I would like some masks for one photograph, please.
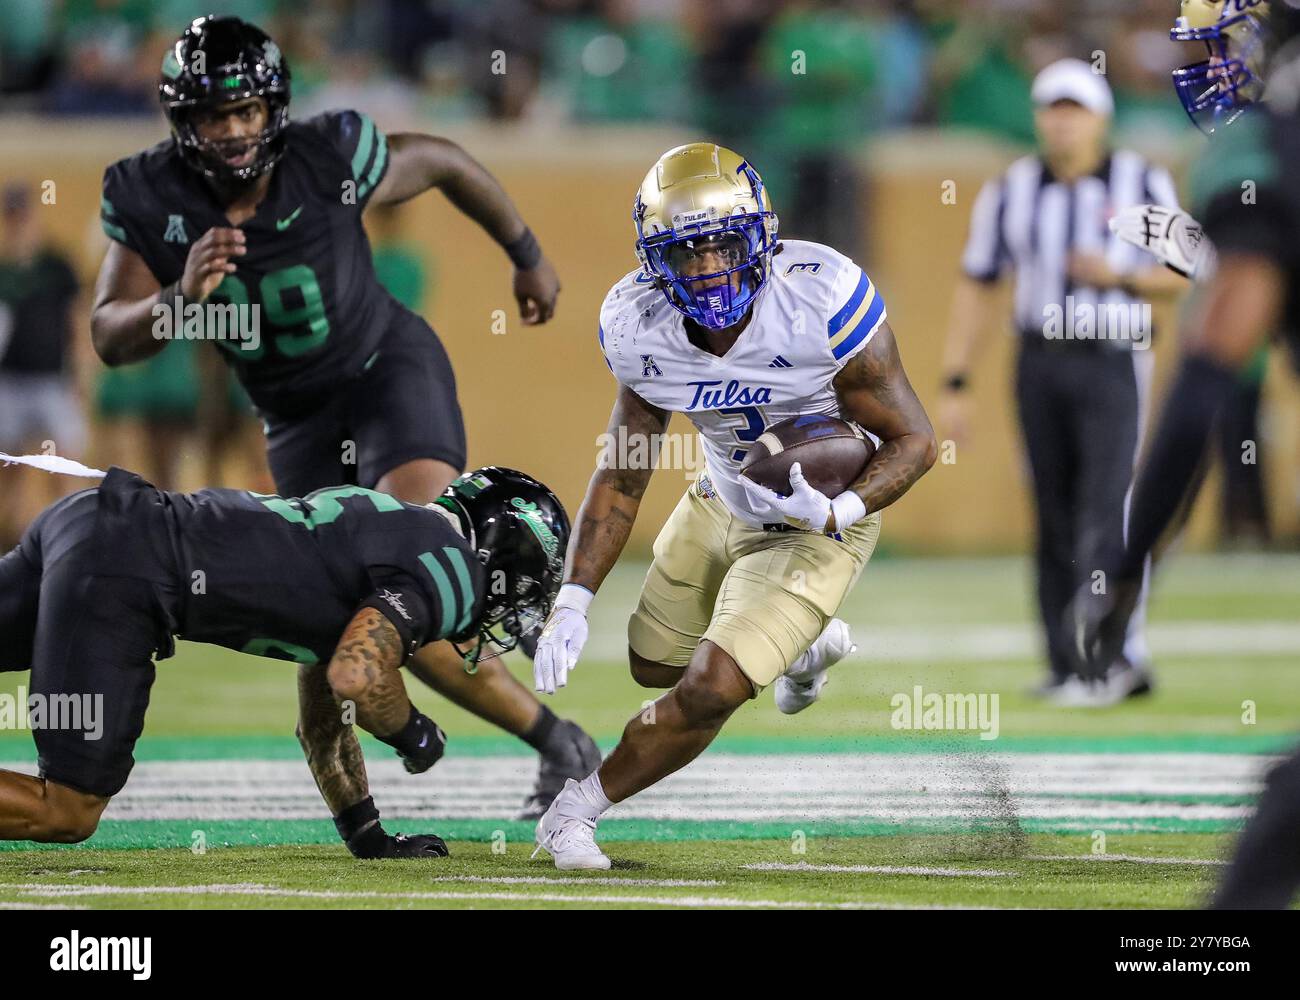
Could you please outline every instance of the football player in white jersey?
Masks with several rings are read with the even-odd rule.
[[[621,741],[597,770],[581,782],[570,780],[537,826],[537,841],[562,869],[610,867],[593,836],[601,812],[679,769],[703,752],[735,709],[775,682],[778,708],[795,713],[818,699],[829,666],[852,650],[847,627],[834,616],[875,548],[882,509],[897,500],[935,461],[937,447],[930,423],[905,374],[880,294],[858,265],[829,247],[801,241],[777,242],[777,220],[757,172],[740,155],[709,142],[672,148],[649,170],[633,210],[641,267],[615,284],[600,312],[600,347],[619,384],[606,442],[654,441],[675,411],[687,414],[702,438],[707,463],[661,531],[637,609],[628,624],[631,675],[643,686],[671,689],[628,723]],[[587,637],[587,607],[626,543],[652,470],[605,455],[592,478],[568,548],[564,584],[539,641],[535,661],[535,686],[548,694],[565,685]],[[747,450],[771,424],[812,412],[853,420],[880,443],[859,481],[838,497],[822,496],[791,466],[790,496],[781,496],[738,475]]]

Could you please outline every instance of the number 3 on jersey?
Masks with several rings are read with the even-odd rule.
[[[720,409],[716,411],[721,415],[740,418],[744,423],[739,422],[731,429],[739,444],[754,444],[766,429],[766,422],[761,410],[757,407],[750,406]],[[738,463],[744,461],[748,448],[738,447],[731,452],[731,459]]]
[[[319,283],[313,270],[305,265],[296,265],[268,273],[258,282],[258,297],[271,326],[280,331],[272,341],[277,352],[284,357],[297,357],[318,348],[328,337],[330,328]],[[235,275],[228,273],[209,298],[236,306],[236,317],[247,317],[250,301],[247,284]],[[256,349],[245,350],[246,330],[228,332],[226,339],[216,339],[217,343],[245,361],[258,361],[265,355],[265,342],[259,343]]]

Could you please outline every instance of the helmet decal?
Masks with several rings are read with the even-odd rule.
[[[513,497],[511,503],[517,510],[520,519],[536,537],[547,557],[549,563],[559,558],[559,542],[555,535],[546,524],[536,504],[524,501],[521,497]]]

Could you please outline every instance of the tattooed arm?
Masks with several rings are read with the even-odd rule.
[[[373,607],[363,607],[352,619],[340,640],[327,670],[328,683],[339,708],[354,706],[356,723],[380,739],[396,733],[407,722],[411,707],[399,669],[403,659],[403,642],[397,630],[387,617]]]
[[[839,373],[833,383],[843,414],[881,438],[881,443],[860,480],[849,487],[863,500],[868,512],[878,511],[900,498],[936,462],[937,444],[931,424],[904,371],[892,330],[886,322]]]
[[[329,674],[338,658],[336,653],[328,668],[316,663],[298,668],[298,740],[307,756],[307,764],[346,847],[356,858],[408,858],[447,857],[447,844],[434,835],[389,836],[380,823],[380,812],[374,803],[365,774],[365,762],[356,733],[345,719]],[[365,612],[381,613],[365,608],[351,623],[343,638],[348,638]],[[370,637],[351,636],[352,649],[364,648]],[[368,615],[363,624],[371,630],[379,626]],[[379,678],[386,681],[389,671],[383,671]]]
[[[650,404],[627,387],[620,387],[604,438],[605,444],[577,517],[566,555],[564,582],[539,637],[533,661],[535,690],[551,694],[566,685],[568,672],[575,667],[588,635],[586,612],[592,598],[619,557],[627,541],[654,466],[631,468],[619,445],[630,445],[632,453],[648,456],[657,452],[648,444],[667,427],[670,413]]]
[[[665,432],[670,413],[647,402],[630,389],[621,386],[611,415],[605,439],[606,443],[578,514],[566,558],[565,582],[580,585],[595,593],[618,558],[628,539],[653,468],[626,468],[628,456],[619,454],[619,442],[635,443],[646,441],[645,449],[635,448],[636,453],[648,455],[655,453],[649,444],[653,436]]]
[[[297,734],[318,787],[350,852],[357,858],[402,857],[406,858],[441,857],[448,853],[445,843],[434,835],[389,836],[380,825],[379,813],[370,795],[362,751],[351,722],[351,715],[377,737],[395,747],[410,771],[425,770],[440,758],[445,739],[439,728],[410,705],[399,672],[404,645],[394,626],[376,609],[364,606],[351,620],[328,666],[313,664],[299,668],[300,713]]]
[[[326,668],[319,664],[301,665],[298,676],[299,718],[296,733],[314,779],[332,815],[337,815],[367,798],[369,794],[365,764],[360,745],[351,726],[344,723],[326,676]]]

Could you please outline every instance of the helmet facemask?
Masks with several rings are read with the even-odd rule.
[[[673,217],[671,228],[645,233],[645,207],[638,196],[633,215],[638,237],[636,247],[639,261],[673,308],[706,329],[721,330],[741,322],[770,277],[772,256],[776,247],[777,219],[773,211],[739,212],[729,215],[702,210]],[[762,180],[746,162],[738,170],[750,184],[754,205],[766,206]],[[725,266],[696,274],[699,261],[711,257]]]
[[[267,106],[267,125],[255,135],[235,138],[204,139],[193,121],[198,106],[176,108],[171,115],[175,138],[182,157],[189,166],[220,185],[236,187],[246,185],[267,172],[277,163],[284,153],[286,136],[284,130],[288,123],[288,104],[274,96],[247,93],[221,103],[232,103],[250,96],[263,96]],[[242,149],[256,149],[257,154],[249,163],[236,166],[228,162],[227,156]]]
[[[1173,70],[1172,79],[1180,101],[1194,124],[1207,135],[1231,123],[1262,96],[1264,84],[1260,71],[1265,55],[1264,28],[1253,14],[1243,12],[1220,20],[1210,26],[1198,28],[1189,26],[1182,17],[1170,34],[1175,41],[1199,41],[1206,45],[1209,59]]]
[[[540,582],[528,577],[523,577],[507,585],[509,593],[490,598],[475,628],[477,642],[473,649],[464,654],[467,669],[473,672],[479,662],[499,656],[516,648],[521,638],[539,631],[543,626],[558,588],[558,584],[549,595],[543,594]],[[493,572],[489,561],[489,576]]]
[[[647,239],[644,251],[647,266],[661,281],[673,307],[707,329],[723,329],[740,322],[767,279],[771,253],[766,244],[766,229],[762,216],[748,215],[729,220],[726,226],[707,233],[684,235],[668,234],[671,238]],[[719,270],[697,273],[693,264],[710,257],[721,260],[726,266]]]

